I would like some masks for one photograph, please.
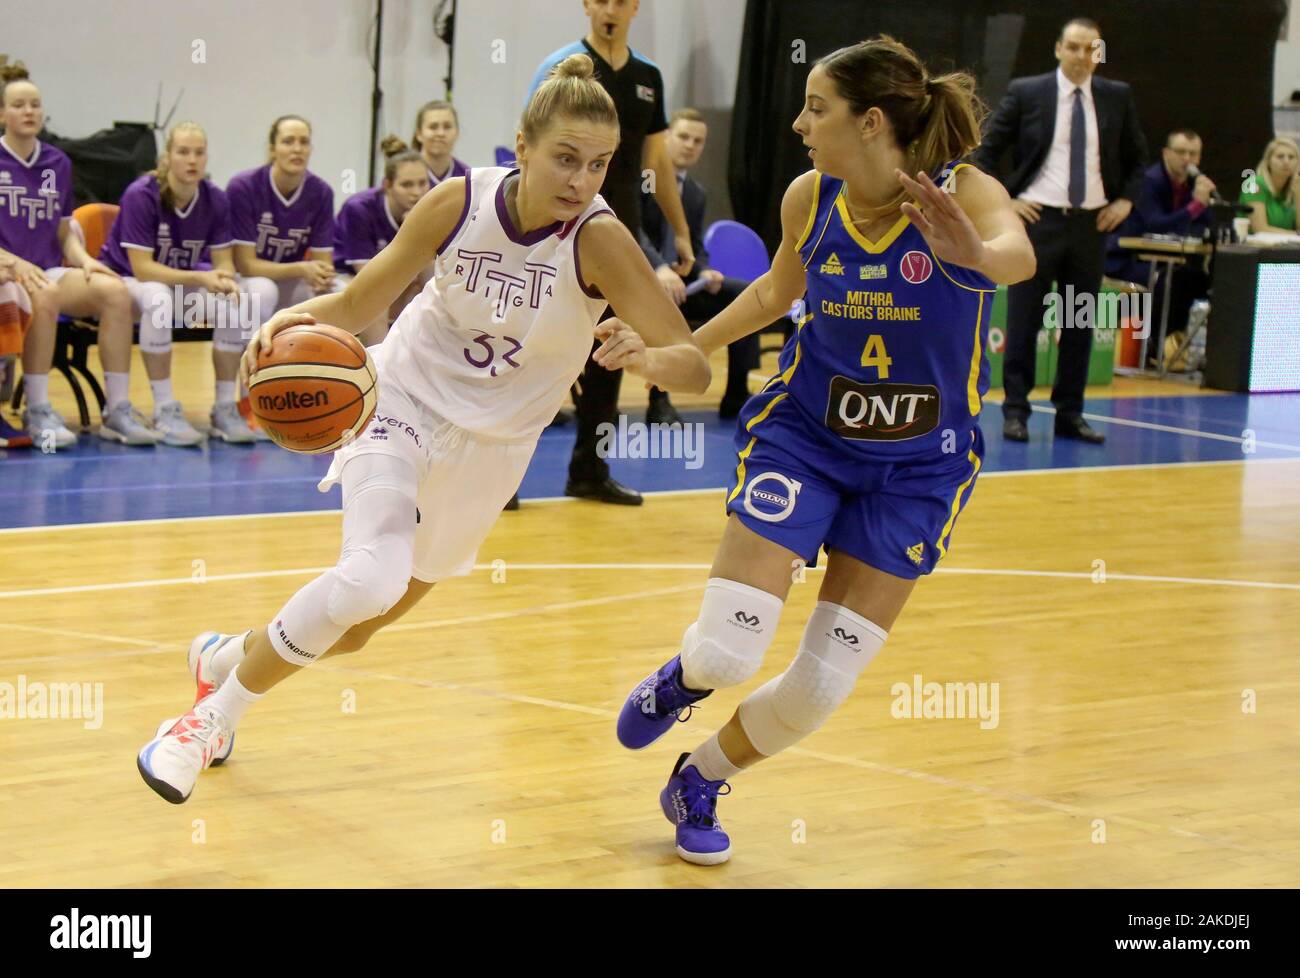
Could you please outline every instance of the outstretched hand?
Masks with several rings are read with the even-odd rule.
[[[895,174],[917,203],[907,202],[901,205],[901,210],[922,234],[934,255],[942,261],[969,268],[978,268],[985,257],[985,244],[971,220],[957,203],[954,195],[938,188],[927,174],[919,172],[915,180],[896,168]]]

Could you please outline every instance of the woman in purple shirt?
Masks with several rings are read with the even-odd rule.
[[[286,115],[274,120],[268,142],[269,162],[233,176],[228,185],[235,267],[241,275],[265,277],[276,282],[279,290],[277,311],[334,290],[333,252],[335,229],[332,187],[308,169],[312,146],[312,128],[301,116]]]
[[[73,198],[71,161],[62,151],[36,139],[45,122],[40,90],[26,78],[25,69],[12,70],[0,80],[5,134],[0,139],[0,255],[12,258],[12,277],[30,296],[31,324],[21,353],[27,406],[23,416],[23,427],[37,446],[54,449],[70,446],[77,438],[50,404],[47,384],[56,342],[57,321],[60,314],[97,317],[99,323],[98,346],[105,373],[107,399],[99,436],[128,444],[153,445],[156,437],[128,400],[132,320],[130,298],[120,276],[86,253],[81,236],[71,233]]]
[[[465,176],[470,168],[452,154],[459,135],[458,115],[451,103],[444,101],[429,101],[418,110],[409,148],[419,154],[427,169],[430,189],[448,178]],[[389,135],[381,144],[387,156],[408,150],[408,146],[395,135]]]
[[[366,262],[374,258],[395,236],[406,215],[429,190],[429,180],[425,163],[420,154],[403,148],[405,144],[394,135],[383,140],[382,148],[387,155],[382,185],[353,194],[343,205],[337,217],[334,258],[340,288],[344,287]],[[432,272],[431,267],[416,279],[390,307],[388,313],[357,334],[363,345],[370,346],[382,342],[391,323],[415,294],[423,288]]]
[[[171,129],[157,169],[137,178],[123,194],[120,211],[102,251],[101,259],[123,277],[140,319],[140,344],[155,402],[154,425],[164,444],[181,446],[198,445],[207,437],[189,424],[171,386],[172,328],[211,326],[214,332],[212,353],[216,375],[216,398],[211,413],[211,434],[228,442],[249,443],[258,440],[237,411],[236,388],[240,357],[250,335],[272,315],[279,296],[276,284],[265,277],[241,278],[233,266],[229,205],[225,192],[206,179],[207,139],[202,127],[187,121]]]

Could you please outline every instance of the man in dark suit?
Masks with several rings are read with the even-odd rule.
[[[1201,166],[1202,139],[1191,129],[1179,129],[1168,134],[1161,160],[1146,169],[1133,211],[1107,242],[1106,274],[1112,277],[1145,285],[1150,281],[1150,264],[1136,258],[1133,252],[1119,246],[1118,238],[1148,234],[1171,234],[1200,238],[1210,226],[1211,216],[1209,207],[1216,185],[1204,173],[1190,178],[1189,168]],[[1194,300],[1208,295],[1209,278],[1203,259],[1192,259],[1174,271],[1170,287],[1169,332],[1185,329],[1190,308]],[[1158,280],[1155,289],[1151,327],[1158,330],[1164,295],[1163,280]]]
[[[1002,180],[1034,246],[1038,270],[1032,279],[1009,287],[1007,340],[1004,367],[1004,438],[1015,441],[1028,441],[1029,394],[1033,386],[1037,334],[1043,320],[1045,300],[1055,281],[1059,296],[1090,294],[1096,299],[1103,273],[1106,236],[1128,217],[1141,182],[1146,145],[1129,85],[1093,75],[1105,52],[1097,23],[1078,17],[1064,25],[1055,47],[1058,71],[1012,81],[972,159],[981,169],[993,174],[1007,148],[1012,152],[1012,173]],[[1092,339],[1092,328],[1075,328],[1072,309],[1063,310],[1057,377],[1052,391],[1056,435],[1100,445],[1105,439],[1081,417]]]
[[[725,276],[709,267],[709,257],[701,239],[708,192],[687,172],[699,161],[707,140],[707,125],[699,110],[684,107],[673,114],[668,131],[668,151],[673,165],[695,255],[695,266],[684,278],[672,268],[677,259],[673,228],[665,219],[653,195],[641,193],[641,227],[638,242],[669,296],[681,307],[682,314],[694,330],[716,315],[743,292],[749,283]],[[736,418],[748,395],[747,372],[759,366],[760,353],[759,334],[754,333],[728,346],[728,380],[719,411],[722,418]],[[680,423],[681,419],[665,391],[652,388],[646,418],[647,423]],[[688,297],[687,286],[702,279],[706,284]]]

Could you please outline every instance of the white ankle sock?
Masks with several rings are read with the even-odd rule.
[[[695,766],[702,777],[710,781],[727,780],[740,773],[741,769],[731,762],[721,747],[717,733],[693,752],[681,767]]]
[[[219,684],[224,682],[226,678],[244,657],[246,652],[245,641],[249,633],[245,632],[228,641],[212,656],[211,663],[213,677]]]
[[[218,404],[227,403],[233,403],[235,400],[235,395],[236,381],[224,381],[218,380],[216,383],[216,401]]]
[[[232,732],[236,728],[247,708],[262,698],[264,694],[254,694],[247,689],[238,681],[237,669],[227,677],[217,691],[201,702],[224,715]]]
[[[172,382],[170,377],[159,380],[149,380],[155,407],[160,407],[165,404],[171,403],[175,400],[172,388]]]
[[[48,373],[36,374],[24,372],[23,378],[25,395],[29,409],[49,404],[48,385]]]
[[[105,371],[106,409],[110,411],[123,402],[129,401],[129,372],[118,373]]]

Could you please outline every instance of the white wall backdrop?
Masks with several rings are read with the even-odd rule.
[[[370,119],[373,0],[226,0],[220,5],[183,0],[118,0],[100,5],[82,0],[42,0],[43,22],[59,28],[26,30],[7,18],[0,52],[24,60],[43,93],[51,130],[75,138],[120,121],[152,121],[158,84],[163,83],[163,113],[183,87],[184,94],[173,120],[194,119],[209,131],[211,176],[222,186],[237,171],[261,163],[269,122],[286,111],[302,114],[315,125],[312,169],[340,191],[349,170],[365,185]],[[531,74],[545,55],[587,32],[580,0],[458,0],[454,95],[463,127],[456,154],[473,165],[491,164],[494,145],[511,143]],[[692,103],[710,117],[712,144],[699,172],[714,187],[713,210],[727,210],[723,175],[745,0],[645,0],[632,29],[632,44],[662,67],[670,109]],[[434,35],[432,19],[438,0],[386,0],[381,65],[384,96],[381,130],[409,139],[418,105],[446,95],[447,49]],[[491,61],[494,41],[505,53],[505,63]]]
[[[457,154],[470,163],[490,162],[495,145],[512,147],[525,93],[540,61],[555,50],[582,38],[590,30],[580,0],[459,0],[457,13],[454,94],[460,112],[463,135]],[[643,0],[628,37],[631,46],[658,65],[665,81],[667,113],[688,104],[701,110],[710,122],[709,145],[696,173],[711,191],[709,219],[731,214],[725,186],[726,159],[746,0]]]
[[[158,83],[163,83],[163,114],[184,88],[173,122],[190,119],[208,130],[211,175],[221,186],[237,171],[263,162],[267,132],[274,117],[292,111],[314,123],[313,170],[339,190],[348,169],[366,181],[372,80],[369,33],[374,4],[371,0],[226,0],[220,5],[170,0],[119,0],[99,5],[81,0],[41,0],[45,22],[58,29],[22,30],[7,18],[0,51],[24,61],[43,94],[50,128],[61,135],[80,138],[115,121],[153,121]],[[382,84],[385,91],[384,129],[409,138],[414,112],[419,103],[445,94],[446,48],[433,34],[431,21],[435,0],[386,0]]]

